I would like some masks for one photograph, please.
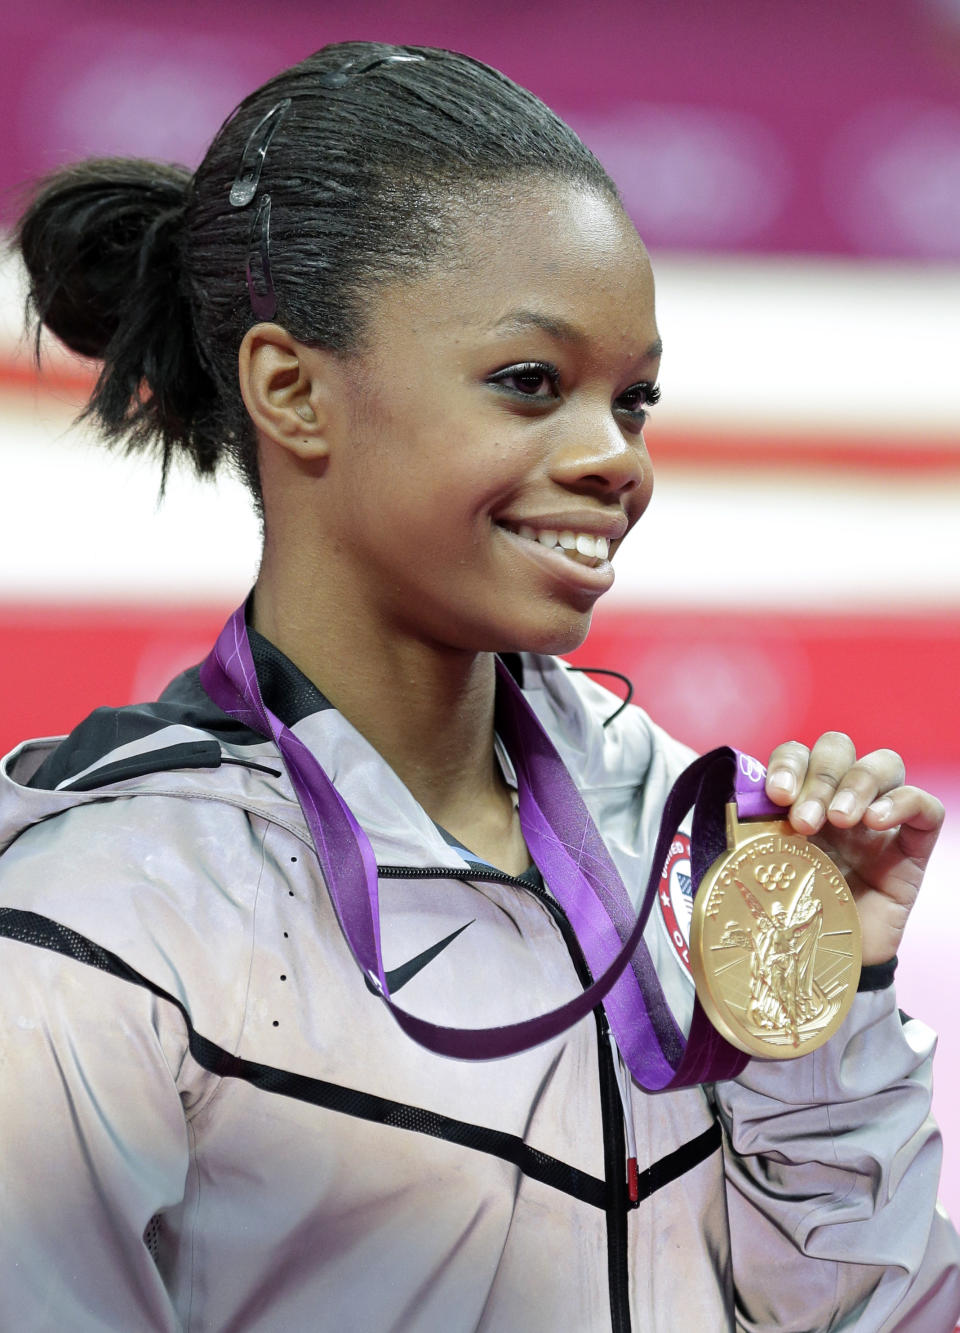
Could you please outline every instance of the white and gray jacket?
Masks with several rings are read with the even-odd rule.
[[[28,742],[4,760],[0,785],[0,1319],[3,1333],[168,1333],[473,1333],[881,1330],[948,1333],[960,1311],[960,1244],[936,1200],[941,1140],[929,1116],[931,1031],[898,1015],[892,989],[859,995],[844,1028],[820,1051],[791,1062],[753,1062],[735,1082],[654,1095],[631,1090],[642,1199],[630,1209],[625,1190],[624,1114],[603,1012],[548,1043],[510,1059],[477,1063],[435,1057],[407,1039],[366,984],[340,933],[295,794],[272,744],[224,717],[203,693],[194,670],[177,679],[157,704],[96,712],[64,742]],[[264,700],[312,748],[368,834],[380,865],[383,955],[399,1003],[433,1021],[467,1028],[513,1022],[557,1006],[581,989],[586,972],[566,920],[543,887],[475,865],[443,836],[376,752],[269,643],[251,634]],[[690,754],[632,707],[603,727],[617,701],[555,660],[526,655],[517,661],[525,691],[576,780],[632,895],[643,891],[662,802]],[[646,939],[679,1022],[690,1019],[690,979],[655,911]]]

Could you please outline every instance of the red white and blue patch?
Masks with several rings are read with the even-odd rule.
[[[669,940],[678,959],[692,976],[689,955],[689,940],[693,901],[693,892],[689,836],[678,832],[671,845],[662,873],[658,894],[661,917]]]

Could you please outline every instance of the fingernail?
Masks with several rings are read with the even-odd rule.
[[[870,811],[878,818],[885,821],[890,815],[893,808],[893,804],[891,800],[887,798],[881,798],[873,802],[869,807]]]
[[[768,774],[766,782],[767,788],[782,793],[786,796],[792,796],[796,788],[796,781],[794,775],[789,770],[779,769]]]
[[[814,828],[820,826],[824,813],[823,805],[818,801],[810,800],[800,805],[794,812],[796,818]]]
[[[852,815],[856,807],[856,797],[850,790],[845,790],[838,793],[834,798],[830,806],[830,811],[846,815]]]

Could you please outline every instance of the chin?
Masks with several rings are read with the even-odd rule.
[[[499,644],[495,652],[528,652],[549,655],[564,656],[576,650],[585,640],[590,628],[592,617],[592,612],[564,617],[558,616],[550,623],[534,626],[528,623],[523,629],[506,641]]]

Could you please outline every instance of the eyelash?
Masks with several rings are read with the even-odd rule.
[[[509,385],[507,381],[525,376],[536,378],[540,383],[546,377],[554,393],[557,393],[560,377],[559,369],[552,363],[540,362],[525,362],[508,367],[490,376],[488,381],[519,398],[528,402],[549,401],[544,395],[524,392]],[[638,393],[642,394],[642,407],[624,409],[634,423],[643,424],[647,418],[647,409],[659,402],[661,395],[659,385],[642,381],[626,389],[619,399]]]

